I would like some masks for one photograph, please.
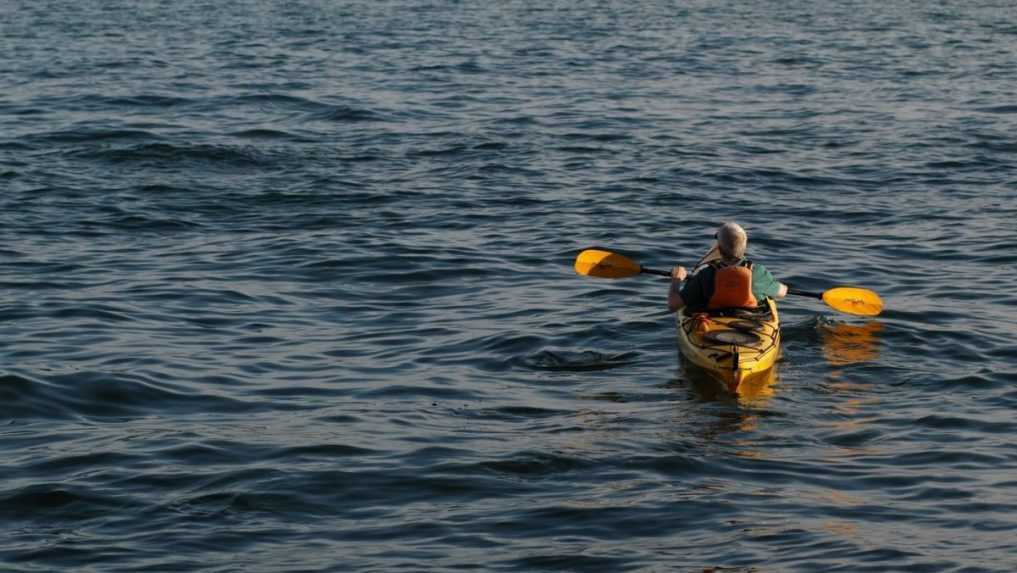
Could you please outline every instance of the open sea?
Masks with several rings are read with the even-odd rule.
[[[612,572],[747,573],[800,572],[1012,573],[1017,567],[1017,7],[1013,2],[707,0],[56,1],[0,0],[0,570],[7,572]],[[654,269],[694,264],[728,219],[747,227],[752,257],[786,283],[816,291],[843,284],[875,289],[887,304],[883,315],[869,319],[840,314],[817,300],[791,296],[782,302],[784,353],[771,380],[738,397],[720,393],[679,356],[665,278],[644,276],[612,281],[579,276],[571,268],[577,252],[594,245],[621,251]]]

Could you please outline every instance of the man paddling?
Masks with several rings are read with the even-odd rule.
[[[716,233],[716,245],[706,257],[704,266],[692,276],[682,265],[675,266],[671,274],[672,280],[668,296],[668,308],[673,313],[686,306],[696,311],[724,308],[755,308],[766,298],[782,299],[788,293],[788,287],[777,281],[763,265],[753,263],[746,258],[747,234],[738,223],[729,222],[722,225]]]

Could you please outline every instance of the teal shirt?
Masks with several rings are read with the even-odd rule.
[[[709,301],[713,294],[715,269],[708,266],[688,278],[682,287],[679,293],[686,306],[693,310],[706,309]],[[780,293],[780,284],[762,264],[752,263],[752,287],[753,295],[760,303],[767,298],[774,298]]]

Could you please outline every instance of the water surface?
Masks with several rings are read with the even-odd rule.
[[[0,329],[0,558],[9,571],[794,571],[1009,572],[1015,568],[1017,284],[1017,105],[1017,15],[1008,3],[985,0],[951,7],[904,1],[796,5],[784,2],[245,2],[13,2],[0,5]],[[750,232],[750,252],[786,282],[811,291],[848,283],[879,291],[888,310],[874,320],[843,316],[815,301],[791,297],[781,305],[786,350],[773,379],[738,398],[722,395],[679,357],[661,279],[595,280],[574,275],[571,260],[584,246],[609,246],[657,268],[694,263],[724,220],[739,220]]]

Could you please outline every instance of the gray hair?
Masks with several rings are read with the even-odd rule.
[[[717,242],[722,256],[726,258],[740,258],[744,257],[747,246],[747,235],[744,229],[736,223],[729,222],[722,225],[718,230],[716,236]]]

